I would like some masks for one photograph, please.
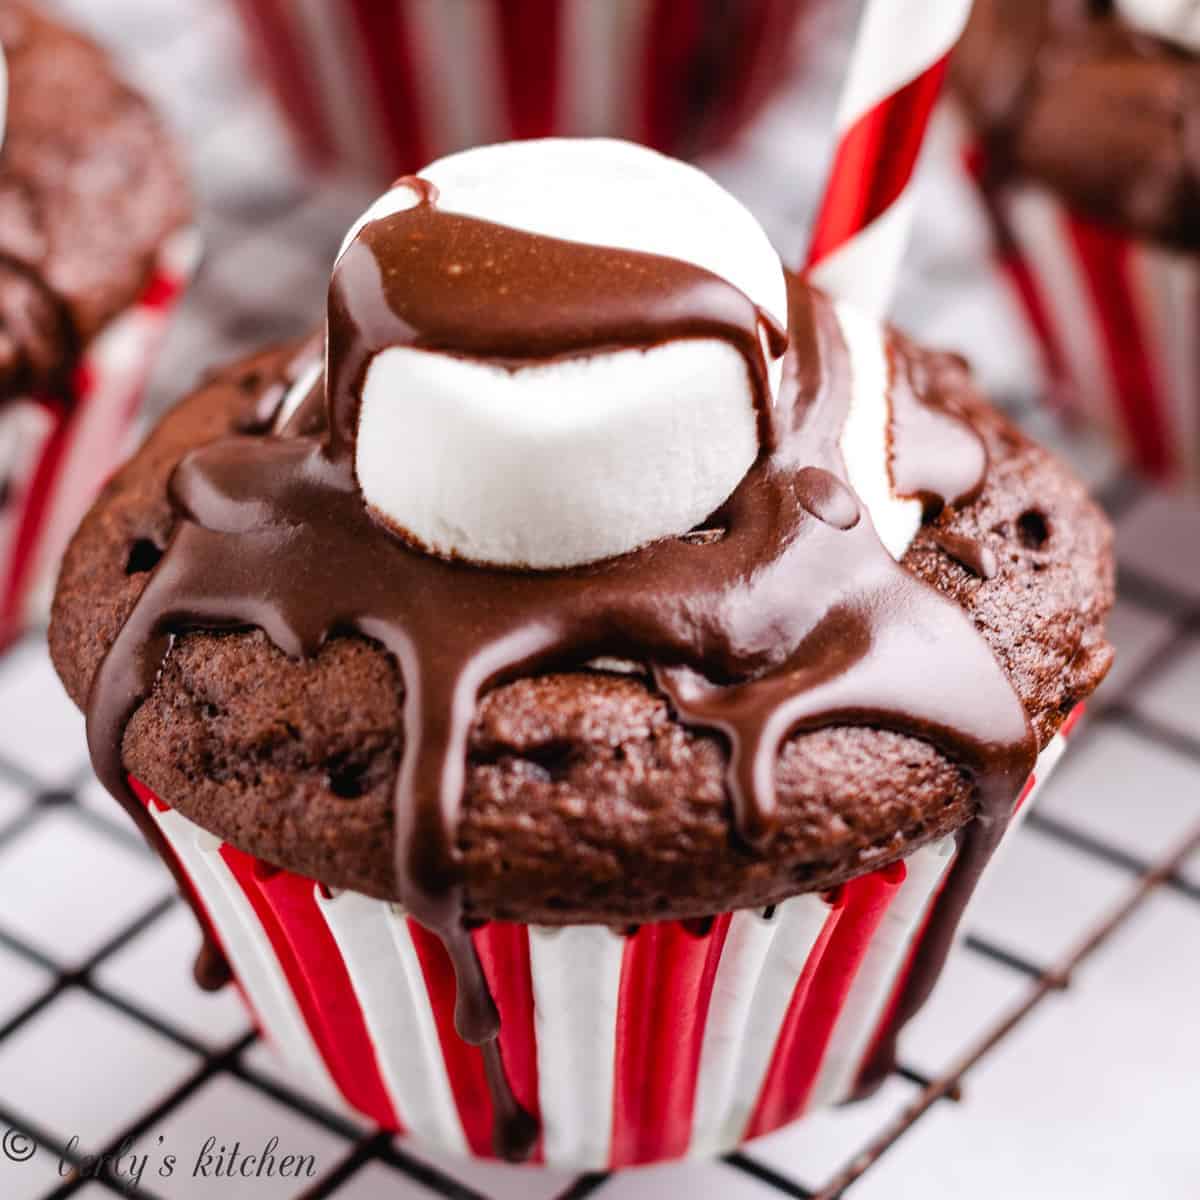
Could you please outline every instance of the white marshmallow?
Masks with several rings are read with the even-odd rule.
[[[1173,42],[1190,51],[1200,52],[1200,0],[1117,0],[1117,8],[1124,19],[1137,28],[1147,33]]]
[[[758,454],[756,414],[748,395],[746,367],[740,354],[724,341],[706,339],[568,360],[511,372],[496,366],[403,348],[388,349],[375,357],[367,373],[355,464],[365,498],[379,511],[429,548],[477,562],[548,569],[599,560],[695,527],[730,495]],[[392,397],[406,396],[402,408]]]

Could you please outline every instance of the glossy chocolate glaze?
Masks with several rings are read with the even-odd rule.
[[[435,186],[417,176],[396,183],[413,189],[421,200],[416,206],[373,222],[361,231],[336,264],[329,297],[328,349],[331,454],[349,454],[356,438],[362,383],[371,358],[388,347],[407,346],[514,366],[618,348],[646,347],[686,338],[719,338],[732,344],[746,361],[759,418],[760,440],[765,447],[774,444],[773,411],[763,340],[775,357],[783,353],[787,335],[772,318],[719,276],[696,266],[666,257],[543,237],[438,209]]]
[[[981,541],[946,530],[932,530],[932,536],[942,550],[967,570],[985,581],[995,577],[998,572],[998,564],[995,553]]]
[[[889,400],[891,419],[889,434],[889,465],[894,487],[898,495],[920,499],[927,519],[934,519],[947,505],[954,507],[974,499],[983,485],[988,466],[986,450],[980,437],[971,426],[946,408],[942,382],[948,372],[954,382],[950,390],[959,385],[963,363],[952,355],[921,354],[903,335],[891,333]]]
[[[352,631],[378,641],[396,657],[404,683],[404,756],[395,786],[396,879],[408,912],[442,937],[459,981],[456,1023],[465,1040],[483,1045],[500,1153],[521,1158],[536,1139],[536,1127],[511,1094],[500,1059],[497,1015],[463,918],[456,836],[468,734],[482,693],[514,677],[577,667],[602,656],[645,662],[683,721],[721,734],[729,745],[728,787],[738,835],[751,846],[768,843],[774,823],[774,766],[783,739],[795,730],[860,723],[929,739],[975,780],[979,799],[886,1042],[931,987],[962,911],[1035,758],[1035,741],[1021,704],[965,613],[892,560],[848,484],[838,444],[851,393],[848,358],[832,306],[800,283],[791,286],[790,343],[781,393],[772,409],[756,309],[729,284],[685,263],[547,239],[436,211],[429,194],[420,206],[367,226],[339,263],[330,292],[328,422],[321,422],[320,389],[301,405],[282,436],[228,437],[190,453],[174,471],[169,492],[179,518],[169,546],[93,681],[87,731],[96,769],[110,791],[134,806],[121,760],[125,724],[152,687],[176,634],[258,627],[288,656],[313,655],[330,636]],[[396,343],[516,362],[694,336],[723,336],[743,352],[764,415],[764,451],[725,505],[707,523],[720,537],[666,539],[624,556],[567,571],[525,572],[449,562],[413,548],[370,514],[355,483],[353,461],[359,388],[373,352]],[[970,431],[948,414],[897,425],[893,467],[918,478],[930,512],[961,493],[928,471]],[[903,381],[910,366],[902,342],[892,345],[893,375]],[[927,444],[908,449],[916,427]]]
[[[203,990],[213,992],[218,991],[228,983],[232,977],[228,962],[223,953],[210,936],[206,935],[194,964],[193,973],[197,985]]]

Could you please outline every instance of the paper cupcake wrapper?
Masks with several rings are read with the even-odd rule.
[[[1200,325],[1200,255],[1178,253],[1093,220],[1065,205],[1047,189],[1028,185],[985,190],[985,197],[997,234],[1000,263],[1041,350],[1051,395],[1071,413],[1108,431],[1128,460],[1155,481],[1194,488],[1200,484],[1200,357],[1195,346]],[[980,182],[987,178],[982,151],[965,140],[962,147],[969,172]]]
[[[65,396],[28,396],[4,403],[0,420],[0,645],[18,634],[25,625],[46,612],[63,552],[80,520],[126,448],[148,373],[164,336],[171,313],[190,276],[198,254],[198,236],[186,230],[167,238],[139,300],[111,321],[86,348],[72,376],[70,393]]]
[[[899,993],[954,853],[954,838],[946,838],[883,870],[853,880],[831,897],[802,895],[766,911],[723,913],[704,933],[677,921],[648,924],[625,937],[602,926],[542,927],[490,922],[472,935],[501,1016],[501,1053],[515,1096],[542,1124],[534,1161],[577,1169],[606,1169],[722,1152],[849,1095]],[[463,1155],[492,1157],[492,1113],[481,1053],[454,1032],[454,975],[440,941],[393,904],[349,892],[332,893],[312,880],[269,866],[207,833],[134,782],[181,867],[263,1033],[329,1104],[353,1108],[381,1126]],[[1018,818],[1064,749],[1074,717],[1043,753],[1022,797]]]
[[[621,136],[683,154],[727,140],[754,113],[786,66],[802,4],[797,0],[743,0],[716,8],[707,0],[342,0],[240,0],[238,5],[280,103],[303,147],[319,163],[347,165],[383,183],[451,151],[495,141],[552,135]]]

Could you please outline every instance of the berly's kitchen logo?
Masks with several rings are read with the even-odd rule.
[[[211,1135],[198,1147],[184,1153],[171,1151],[160,1134],[149,1151],[139,1151],[132,1139],[127,1139],[110,1152],[91,1155],[83,1153],[78,1136],[70,1138],[58,1160],[58,1174],[64,1178],[93,1179],[103,1177],[119,1185],[135,1188],[152,1179],[170,1179],[179,1176],[213,1180],[282,1178],[311,1179],[318,1173],[315,1155],[281,1152],[278,1137],[272,1136],[263,1146],[247,1150],[239,1140],[227,1145]],[[0,1153],[12,1163],[30,1162],[39,1151],[39,1143],[17,1130],[9,1129],[0,1136]]]

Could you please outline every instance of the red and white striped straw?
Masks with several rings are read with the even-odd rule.
[[[943,82],[950,54],[965,27],[972,0],[868,0],[851,59],[836,122],[836,149],[809,250],[807,268],[810,279],[821,288],[880,317],[887,312],[912,224],[914,173],[927,128]]]

